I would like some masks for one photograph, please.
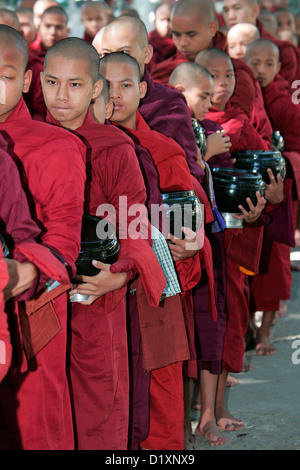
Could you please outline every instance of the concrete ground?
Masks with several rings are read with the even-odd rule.
[[[279,350],[276,354],[269,356],[257,356],[254,350],[245,353],[252,366],[252,371],[233,375],[238,379],[239,384],[227,390],[228,409],[234,416],[243,421],[245,425],[243,431],[223,432],[228,440],[227,444],[217,447],[212,447],[204,437],[195,436],[195,450],[300,450],[300,272],[293,271],[293,280],[291,298],[287,304],[287,311],[284,317],[280,318],[272,328],[272,343]],[[291,256],[300,265],[300,249],[292,251]],[[192,425],[194,429],[200,413],[192,410]]]

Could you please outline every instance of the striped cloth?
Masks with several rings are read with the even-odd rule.
[[[178,280],[173,261],[168,245],[165,239],[159,230],[155,226],[151,225],[152,230],[153,250],[159,262],[165,276],[166,280],[166,284],[161,300],[167,297],[173,296],[181,292],[180,286]]]

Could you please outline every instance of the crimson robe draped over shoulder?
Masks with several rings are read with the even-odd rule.
[[[152,63],[156,64],[165,60],[173,55],[176,51],[176,47],[172,38],[173,37],[161,37],[155,29],[149,33],[149,43],[153,48],[153,57],[150,63],[150,70]]]
[[[5,304],[3,296],[3,291],[9,281],[9,277],[6,263],[2,259],[3,256],[2,249],[0,246],[0,384],[6,375],[10,366],[11,362],[12,350],[10,339],[10,332],[8,326],[7,315],[5,311]]]

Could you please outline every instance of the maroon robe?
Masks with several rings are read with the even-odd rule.
[[[167,59],[173,55],[176,51],[176,47],[172,38],[173,37],[162,37],[158,34],[157,30],[153,30],[148,35],[149,39],[149,43],[153,48],[153,58],[151,59],[150,66],[154,63],[155,64],[159,63]]]
[[[90,306],[72,303],[71,329],[70,372],[76,427],[77,449],[95,450],[103,449],[126,450],[129,418],[129,381],[125,298],[127,287],[100,297]],[[88,111],[83,125],[74,132],[86,144],[87,160],[87,176],[85,204],[85,212],[96,216],[101,204],[111,204],[116,210],[117,233],[121,244],[118,261],[112,265],[111,271],[116,272],[125,271],[128,275],[128,281],[138,273],[142,289],[150,306],[157,306],[165,285],[165,278],[148,240],[148,221],[143,229],[144,239],[122,238],[134,216],[128,216],[127,226],[122,226],[122,217],[127,210],[119,201],[120,196],[127,196],[127,208],[134,204],[145,205],[146,193],[142,176],[134,150],[132,140],[113,126],[95,123]],[[134,185],[127,184],[134,175]],[[54,119],[48,116],[51,123],[58,124]],[[99,355],[106,360],[95,360]]]
[[[32,121],[28,110],[22,98],[17,106],[0,126],[8,145],[8,152],[19,166],[22,184],[28,200],[32,217],[41,229],[40,241],[57,253],[69,266],[71,271],[75,272],[75,263],[80,247],[81,224],[83,211],[85,172],[84,149],[79,139],[62,129],[57,129],[45,123]],[[34,311],[34,301],[30,306],[33,317],[37,319],[43,314],[51,315],[57,326],[56,334],[46,346],[30,358],[20,354],[18,358],[18,368],[7,375],[0,387],[0,447],[6,449],[53,450],[74,449],[74,441],[71,408],[66,372],[67,320],[67,295],[63,292],[68,289],[68,284],[62,285],[51,291],[51,302],[46,301],[42,309],[39,298],[35,301],[39,308]],[[67,273],[62,263],[56,260],[67,277]],[[38,256],[38,245],[36,246],[37,254],[33,253],[33,258]],[[27,243],[26,251],[29,257],[29,248]],[[21,372],[20,362],[24,365]]]
[[[5,309],[5,305],[3,295],[3,291],[9,281],[9,277],[6,263],[2,259],[3,255],[1,247],[0,250],[0,384],[8,372],[11,362],[12,352],[12,348],[10,338],[10,333],[8,325],[7,316]]]
[[[28,93],[24,93],[23,97],[27,105],[30,112],[31,116],[34,120],[42,121],[46,121],[46,117],[47,111],[44,99],[41,83],[40,77],[40,73],[43,72],[43,66],[44,60],[47,50],[43,45],[41,41],[39,34],[37,39],[29,45],[29,56],[28,60],[27,69],[32,70],[32,78],[30,86]]]

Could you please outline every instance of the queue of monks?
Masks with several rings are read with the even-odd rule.
[[[0,7],[0,199],[0,274],[0,450],[193,450],[194,434],[203,436],[212,447],[228,443],[232,432],[244,429],[243,416],[233,416],[227,408],[226,389],[235,380],[232,374],[250,370],[244,351],[253,347],[258,355],[277,354],[270,338],[272,325],[284,315],[292,284],[291,247],[300,246],[299,200],[300,196],[300,55],[300,14],[292,10],[289,1],[223,0],[220,12],[211,0],[163,0],[156,8],[152,31],[132,7],[115,16],[112,2],[83,1],[80,16],[84,29],[83,37],[70,36],[68,12],[56,0],[24,0],[14,8]],[[254,199],[248,196],[227,219],[220,207],[228,196],[217,197],[215,176],[219,170],[235,174],[239,153],[251,151],[280,154],[285,173],[268,168]],[[157,218],[157,208],[165,207],[164,198],[177,195],[196,199],[200,222],[196,227],[180,224],[181,237],[161,228],[168,215],[163,211]],[[83,234],[89,222],[93,228],[88,241],[115,241],[114,259],[89,257],[89,271],[80,271],[78,261],[83,249]],[[201,410],[197,428],[192,432],[191,407]],[[107,222],[115,229],[107,237]],[[256,312],[262,312],[260,325],[256,321]]]

